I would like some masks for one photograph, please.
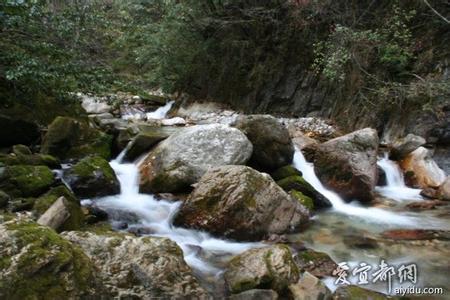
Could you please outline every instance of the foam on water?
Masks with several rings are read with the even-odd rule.
[[[416,189],[410,188],[405,185],[403,174],[400,168],[397,163],[393,161],[388,159],[388,153],[385,153],[383,158],[379,159],[377,163],[380,168],[385,172],[386,176],[386,186],[380,186],[376,187],[376,191],[382,195],[386,197],[397,201],[410,200],[424,200],[420,195],[421,189]]]
[[[164,106],[160,107],[153,112],[147,113],[146,115],[147,119],[164,119],[169,111],[172,107],[175,102],[176,101],[168,101]]]
[[[181,202],[172,202],[156,199],[154,195],[142,194],[139,193],[138,179],[138,167],[134,164],[122,164],[119,160],[115,160],[110,163],[119,179],[121,187],[121,193],[118,195],[100,198],[94,201],[97,206],[108,212],[114,211],[119,213],[119,220],[115,220],[120,223],[120,214],[127,216],[131,215],[137,217],[138,221],[133,222],[129,224],[129,228],[144,228],[149,231],[151,236],[166,237],[174,241],[180,246],[183,251],[186,262],[192,267],[203,273],[210,274],[215,274],[220,273],[221,269],[203,258],[201,254],[236,255],[251,248],[263,246],[259,243],[244,243],[234,242],[213,237],[207,233],[195,230],[176,227],[172,225],[172,221],[180,207]],[[93,203],[85,201],[84,204]]]

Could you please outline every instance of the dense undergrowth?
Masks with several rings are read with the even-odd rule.
[[[194,97],[230,103],[238,107],[241,101],[249,95],[256,103],[261,92],[271,82],[276,80],[291,66],[295,65],[338,90],[342,98],[352,98],[352,104],[366,111],[383,110],[392,106],[430,109],[449,94],[448,66],[450,37],[449,4],[446,0],[424,1],[375,1],[253,0],[236,1],[222,0],[136,0],[116,1],[112,0],[42,1],[0,0],[0,91],[2,104],[21,101],[33,106],[36,101],[62,100],[74,91],[104,92],[117,90],[138,92],[151,87],[160,87],[169,92],[184,92]]]

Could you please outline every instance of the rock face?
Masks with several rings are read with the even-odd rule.
[[[299,277],[299,271],[295,263],[292,258],[292,254],[288,247],[284,245],[274,245],[274,246],[256,249],[251,249],[232,259],[224,275],[227,284],[229,289],[232,293],[239,293],[248,290],[261,288],[272,289],[278,292],[283,292],[289,285],[298,281]]]
[[[48,167],[44,166],[12,165],[0,169],[0,189],[7,193],[13,197],[36,197],[48,190],[54,182],[54,176],[52,172]]]
[[[167,139],[162,142],[148,154],[144,161],[139,165],[141,181],[139,189],[143,192],[152,192],[156,193],[165,192],[175,192],[185,190],[192,184],[198,181],[201,177],[208,169],[216,166],[245,164],[251,156],[252,150],[252,145],[242,132],[234,128],[229,127],[225,125],[213,124],[215,125],[201,125],[190,127],[172,135]]]
[[[401,139],[396,140],[391,146],[390,153],[390,159],[395,160],[400,160],[404,158],[410,153],[414,151],[418,148],[426,144],[426,140],[423,137],[412,134],[408,134],[407,136]]]
[[[299,202],[293,199],[285,192],[267,175],[245,166],[224,166],[210,170],[204,175],[188,198],[183,204],[175,220],[175,224],[187,227],[205,230],[214,234],[240,240],[256,240],[271,234],[280,234],[292,231],[299,228],[308,221],[308,212]]]
[[[444,181],[446,177],[444,171],[440,169],[433,159],[429,150],[423,147],[419,147],[419,148],[412,152],[403,159],[400,163],[401,168],[406,172],[404,173],[409,173],[413,175],[415,183],[422,188],[433,187],[437,187],[441,185]]]
[[[0,224],[0,299],[92,299],[104,297],[108,297],[108,292],[103,289],[96,276],[97,271],[89,259],[80,249],[61,237],[51,229],[29,221],[13,220]]]
[[[4,115],[0,115],[0,147],[6,147],[11,146],[17,144],[24,144],[29,145],[36,142],[40,139],[40,131],[38,125],[34,123],[19,119],[15,119]]]
[[[294,153],[294,147],[287,128],[275,118],[269,115],[252,115],[238,118],[235,126],[244,132],[253,145],[253,153],[249,162],[251,166],[259,170],[268,171],[272,171],[276,169],[289,164],[292,162]]]
[[[97,156],[92,156],[83,159],[68,170],[64,172],[64,179],[78,197],[85,198],[99,197],[103,196],[112,195],[120,193],[120,184],[113,170],[107,161],[101,157]]]
[[[328,141],[318,146],[315,155],[315,170],[319,178],[325,185],[339,193],[344,199],[349,201],[357,199],[363,202],[370,202],[373,198],[373,190],[377,181],[377,161],[378,139],[377,133],[374,129],[366,128]]]
[[[87,123],[66,117],[58,117],[49,125],[47,133],[44,138],[41,149],[41,153],[53,155],[61,159],[70,159],[82,158],[88,155],[96,154],[106,159],[110,159],[111,153],[112,137],[100,131],[90,127]]]
[[[182,250],[173,242],[166,238],[148,237],[138,238],[126,235],[116,234],[109,236],[95,234],[87,232],[67,232],[62,235],[67,239],[80,246],[96,265],[101,268],[99,274],[108,290],[116,297],[123,299],[207,299],[207,294],[199,285],[183,258]]]
[[[38,219],[37,223],[44,226],[48,226],[58,232],[66,230],[78,230],[83,225],[84,217],[83,213],[79,204],[71,202],[63,197],[61,197],[56,200],[48,210]]]
[[[288,192],[295,191],[302,193],[303,195],[312,199],[315,208],[320,208],[331,207],[332,205],[330,201],[313,187],[301,176],[295,175],[297,176],[290,176],[277,181],[278,185]]]
[[[442,183],[438,190],[438,196],[443,200],[445,200],[450,201],[450,176],[447,176],[446,180]]]

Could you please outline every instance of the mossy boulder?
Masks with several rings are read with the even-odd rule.
[[[57,117],[49,126],[41,147],[41,153],[55,156],[63,160],[70,159],[79,159],[89,155],[98,155],[108,160],[111,156],[112,138],[111,136],[91,127],[87,121],[82,121],[66,117]]]
[[[18,212],[22,211],[31,210],[34,204],[36,199],[34,198],[22,198],[18,197],[20,198],[15,198],[10,201],[8,206],[8,210],[12,212]]]
[[[10,154],[0,154],[0,162],[6,165],[35,165],[33,166],[43,165],[47,166],[52,169],[57,169],[61,168],[60,160],[50,155],[42,154],[31,154],[13,153]]]
[[[247,137],[253,145],[253,152],[249,162],[249,165],[260,171],[272,171],[289,164],[292,162],[294,153],[294,146],[288,131],[286,127],[275,118],[269,115],[250,115],[240,117],[235,123],[236,128],[240,129]]]
[[[114,171],[106,160],[99,156],[90,156],[83,159],[64,172],[63,176],[65,180],[69,185],[77,196],[81,198],[87,198],[98,197],[117,194],[120,193],[120,184],[116,176]]]
[[[96,265],[100,268],[99,275],[108,287],[114,298],[127,299],[209,299],[207,295],[194,276],[190,268],[184,260],[182,251],[176,243],[166,238],[154,237],[137,237],[116,232],[105,232],[97,234],[90,232],[64,232],[63,237],[80,246]]]
[[[63,185],[53,188],[49,191],[35,200],[32,208],[34,215],[38,218],[44,214],[60,197],[64,197],[66,201],[66,207],[69,212],[69,216],[62,226],[61,225],[60,231],[78,230],[84,226],[85,222],[85,216],[83,212],[79,201],[71,191],[66,187],[66,186]]]
[[[345,300],[349,299],[366,300],[381,300],[388,299],[387,295],[381,293],[366,289],[353,285],[347,285],[345,286],[341,286],[334,292],[333,297],[334,300]]]
[[[49,227],[53,229],[58,232],[66,231],[71,230],[79,230],[84,224],[84,215],[79,204],[76,204],[68,200],[62,196],[56,200],[48,210],[44,212],[37,221],[38,224]]]
[[[46,166],[15,165],[12,166],[0,167],[0,189],[7,193],[13,197],[36,197],[48,190],[55,180],[54,176],[51,170]]]
[[[9,202],[11,199],[11,198],[8,194],[1,190],[0,191],[0,209],[1,209],[7,206]]]
[[[128,161],[133,161],[141,155],[150,149],[159,142],[167,138],[168,134],[161,131],[156,130],[152,132],[147,132],[139,133],[131,142],[127,147],[124,159]]]
[[[271,177],[276,181],[281,180],[288,177],[295,176],[302,176],[302,172],[295,168],[295,167],[291,165],[287,165],[285,166],[280,168],[271,174]]]
[[[195,189],[181,207],[174,221],[176,225],[208,231],[213,234],[240,240],[257,240],[273,234],[281,234],[298,230],[305,226],[309,219],[309,213],[301,203],[293,199],[276,184],[269,175],[257,171],[247,166],[224,166],[209,170],[196,185]]]
[[[332,205],[330,201],[307,182],[302,176],[295,175],[291,176],[285,178],[278,181],[277,182],[278,185],[288,192],[293,191],[301,192],[305,196],[311,198],[314,204],[314,207],[318,208],[331,207]]]
[[[298,201],[304,206],[310,210],[313,210],[314,208],[314,204],[313,200],[309,197],[300,192],[295,190],[291,190],[289,193],[292,197]]]
[[[32,153],[29,147],[26,146],[21,144],[17,144],[19,145],[14,145],[12,148],[12,153],[16,154],[17,155],[31,155]]]
[[[296,257],[296,262],[299,267],[303,270],[307,271],[318,278],[322,278],[328,276],[332,276],[332,272],[336,269],[337,265],[329,255],[323,252],[315,251],[311,249],[306,249],[306,250],[299,252]]]
[[[39,225],[29,220],[14,220],[0,224],[0,299],[74,299],[107,297],[107,292],[103,289],[96,276],[97,271],[89,258],[85,255],[81,249],[63,238],[50,228]]]
[[[282,245],[275,245],[268,247],[260,248],[248,250],[232,259],[230,262],[224,275],[227,286],[231,293],[239,293],[248,290],[261,288],[264,289],[272,289],[282,294],[285,292],[289,285],[298,281],[299,277],[299,270],[292,257],[292,254],[288,246]]]

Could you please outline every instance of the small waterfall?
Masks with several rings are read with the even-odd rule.
[[[186,262],[192,267],[202,273],[210,275],[215,275],[222,271],[220,263],[211,261],[211,257],[216,257],[215,260],[219,260],[234,255],[236,255],[248,249],[261,246],[261,243],[246,243],[234,242],[215,238],[207,233],[195,230],[176,227],[172,225],[172,221],[182,202],[172,202],[163,200],[159,200],[153,195],[139,193],[139,174],[137,165],[130,163],[123,164],[117,159],[110,163],[119,179],[121,187],[121,193],[118,195],[99,198],[92,201],[88,200],[83,201],[84,204],[93,203],[110,214],[113,224],[128,223],[128,230],[142,230],[146,235],[169,238],[177,243],[183,251]]]
[[[391,212],[386,210],[372,207],[363,207],[355,203],[347,203],[336,193],[325,188],[318,178],[315,173],[313,164],[306,161],[301,151],[297,149],[295,150],[293,166],[303,173],[303,178],[327,198],[329,199],[333,206],[333,210],[337,212],[362,218],[367,220],[384,223],[403,225],[407,226],[409,225],[413,225],[415,221],[414,219],[400,214]]]
[[[402,171],[396,162],[388,159],[388,153],[385,153],[383,157],[379,159],[377,163],[380,168],[385,172],[386,176],[386,186],[380,186],[376,187],[376,191],[386,198],[392,199],[397,201],[410,200],[420,200],[424,199],[420,195],[421,189],[416,189],[410,188],[405,185],[404,179]]]
[[[153,112],[147,113],[146,115],[147,119],[164,119],[169,111],[172,107],[175,102],[176,101],[168,101],[164,106],[160,107]]]

